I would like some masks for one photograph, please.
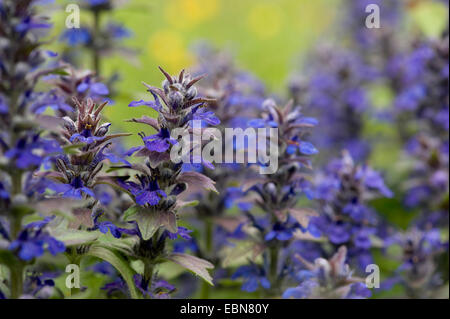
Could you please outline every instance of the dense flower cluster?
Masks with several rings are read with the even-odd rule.
[[[349,251],[349,258],[357,258],[362,270],[367,265],[373,263],[370,253],[373,244],[371,238],[377,234],[377,228],[381,223],[375,211],[368,205],[368,201],[377,197],[392,197],[392,193],[386,186],[380,173],[365,165],[357,166],[348,153],[344,153],[341,159],[330,162],[325,171],[316,177],[316,197],[320,206],[318,210],[321,216],[313,217],[310,222],[310,228],[316,236],[325,236],[334,247],[345,245]]]
[[[19,298],[23,291],[23,270],[26,262],[43,255],[46,248],[54,255],[65,251],[65,244],[54,237],[45,229],[52,218],[47,216],[43,221],[36,221],[23,226],[22,219],[33,213],[44,213],[39,208],[46,185],[45,181],[33,173],[49,163],[51,157],[62,151],[58,143],[47,136],[39,127],[39,119],[40,107],[36,107],[36,100],[49,93],[37,91],[36,84],[42,76],[53,71],[43,68],[50,54],[40,47],[39,35],[51,26],[46,19],[36,13],[35,1],[0,1],[0,122],[1,126],[0,137],[0,205],[1,209],[0,222],[0,249],[3,263],[11,270],[8,282],[10,289],[10,297]]]
[[[298,280],[301,282],[299,286],[293,288],[289,288],[283,293],[283,298],[294,298],[298,299],[317,298],[321,298],[340,299],[344,298],[351,299],[364,299],[371,296],[371,292],[363,283],[363,279],[352,276],[352,272],[349,267],[345,262],[346,258],[346,250],[345,246],[341,246],[336,253],[328,260],[321,258],[316,259],[312,264],[299,255],[295,255],[307,268],[307,270],[300,270],[297,275]]]
[[[272,95],[259,79],[236,66],[229,54],[206,46],[198,46],[196,66],[173,76],[160,67],[164,79],[160,88],[143,82],[149,97],[118,106],[150,111],[145,115],[127,120],[129,125],[141,124],[140,145],[128,149],[119,138],[131,135],[117,132],[115,123],[105,122],[104,110],[111,101],[111,81],[100,76],[104,55],[131,33],[122,26],[102,21],[116,6],[116,0],[84,0],[78,2],[93,16],[93,25],[64,31],[61,39],[69,45],[62,56],[43,48],[50,22],[39,14],[46,0],[0,0],[0,298],[133,298],[138,299],[211,297],[234,288],[240,295],[290,299],[325,298],[353,299],[386,296],[417,298],[448,298],[449,152],[449,71],[448,28],[432,41],[419,34],[398,41],[407,7],[397,1],[345,1],[346,14],[354,17],[342,26],[350,45],[326,43],[313,50],[305,68],[295,72],[289,83],[290,101],[283,104],[284,96]],[[229,128],[270,133],[255,141],[251,134],[222,140],[222,154],[232,150],[246,159],[241,163],[222,163],[197,155],[207,143],[202,134],[218,140]],[[74,48],[86,48],[92,57],[93,71],[81,71],[71,64]],[[365,27],[368,4],[377,4],[383,12],[383,28],[374,30]],[[80,286],[66,287],[66,265],[77,266],[82,273]],[[389,140],[381,133],[375,142],[367,133],[369,125],[389,126]],[[383,113],[375,109],[374,95],[390,92]],[[394,161],[382,166],[379,146],[401,151],[386,156]],[[381,269],[382,275],[373,274],[374,288],[367,286],[367,269]],[[264,156],[276,157],[277,169],[269,172]],[[255,161],[250,160],[252,144],[258,147]],[[205,284],[197,289],[199,278]]]
[[[313,137],[319,147],[323,149],[327,156],[337,156],[342,149],[347,149],[358,160],[364,159],[368,156],[370,149],[368,141],[364,139],[363,133],[364,117],[370,115],[371,104],[366,86],[369,81],[373,81],[377,77],[377,72],[354,52],[345,49],[332,47],[325,45],[318,48],[308,65],[308,80],[297,75],[292,78],[290,85],[290,91],[295,100],[302,105],[315,117],[319,118],[324,134]]]
[[[260,118],[250,120],[248,125],[259,128],[277,128],[279,133],[277,142],[278,146],[279,169],[273,174],[251,178],[244,182],[241,190],[252,197],[251,202],[265,214],[260,217],[253,214],[248,206],[241,206],[247,216],[247,220],[243,224],[243,232],[247,234],[242,239],[250,242],[253,253],[251,258],[255,258],[261,255],[264,262],[260,265],[253,263],[249,266],[241,266],[232,277],[244,277],[245,282],[242,288],[248,291],[255,291],[258,287],[258,283],[265,289],[275,293],[279,290],[286,275],[285,267],[289,267],[289,262],[280,258],[282,250],[287,247],[293,239],[296,232],[307,232],[308,222],[309,211],[297,209],[296,205],[301,195],[305,195],[311,198],[311,185],[307,173],[311,166],[310,157],[319,152],[308,140],[308,136],[311,130],[317,123],[315,119],[303,116],[300,107],[295,107],[292,101],[282,108],[276,105],[275,100],[269,99],[263,103],[263,111]]]

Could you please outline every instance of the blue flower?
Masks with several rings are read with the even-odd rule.
[[[188,234],[192,233],[192,230],[187,229],[187,228],[179,226],[176,233],[172,233],[168,231],[165,232],[167,232],[167,236],[171,239],[174,240],[180,237],[185,240],[190,240],[193,238]]]
[[[29,294],[33,296],[39,297],[38,294],[43,288],[48,287],[54,287],[55,285],[53,278],[56,278],[59,274],[58,272],[52,273],[37,273],[33,272],[26,277],[24,285],[24,291],[26,291],[26,294]]]
[[[65,250],[65,246],[63,242],[59,241],[47,233],[44,228],[55,216],[50,217],[47,217],[43,220],[31,223],[25,226],[24,230],[20,232],[18,239],[12,242],[9,247],[10,250],[18,251],[19,257],[26,261],[42,256],[44,253],[45,247],[53,255],[64,252]]]
[[[105,152],[105,151],[109,146],[110,145],[105,145],[99,152],[96,157],[96,160],[99,162],[103,161],[104,159],[108,159],[110,162],[114,164],[121,163],[125,164],[127,166],[131,167],[131,163],[124,158],[125,156],[129,156],[129,151],[125,152],[123,150],[115,149],[108,151],[110,152]]]
[[[166,193],[162,190],[159,187],[157,180],[142,176],[137,176],[140,181],[140,185],[133,182],[123,182],[121,183],[123,187],[131,192],[135,197],[136,203],[140,205],[144,205],[148,204],[152,206],[157,205],[162,197],[167,197]]]
[[[320,286],[318,282],[315,280],[306,280],[296,287],[286,289],[282,296],[283,299],[304,299],[309,297],[313,292],[316,288]]]
[[[318,151],[311,142],[301,141],[299,143],[299,149],[302,154],[309,155],[313,155],[318,153]]]
[[[247,125],[250,127],[257,128],[261,128],[270,127],[274,128],[278,127],[278,123],[274,120],[272,115],[269,115],[268,118],[264,119],[256,118],[258,119],[252,119],[247,122]]]
[[[131,36],[131,34],[130,30],[126,28],[121,25],[114,23],[108,23],[107,27],[106,25],[106,31],[107,29],[109,35],[116,39],[121,39],[126,38]]]
[[[289,240],[293,237],[293,233],[298,229],[300,228],[300,225],[297,223],[292,224],[290,220],[286,221],[288,222],[282,223],[278,222],[274,224],[272,230],[268,232],[265,236],[265,240],[268,241],[275,239],[275,238],[280,241],[285,241]]]
[[[26,169],[32,166],[38,167],[45,161],[46,157],[61,151],[61,148],[55,140],[52,140],[40,138],[39,134],[32,135],[28,135],[18,140],[15,147],[8,150],[5,154],[6,157],[12,159],[12,158],[16,159],[16,164],[17,168],[22,169]]]
[[[34,20],[29,16],[25,18],[17,25],[16,25],[15,29],[17,32],[22,34],[22,36],[27,32],[33,29],[44,29],[49,28],[53,25],[50,24],[37,21]]]
[[[61,40],[66,42],[70,45],[72,46],[83,45],[88,44],[91,40],[91,35],[89,29],[83,27],[81,28],[71,28],[66,30],[61,36]]]
[[[30,107],[31,111],[36,114],[41,114],[45,112],[49,108],[55,111],[60,110],[67,112],[73,112],[73,108],[65,102],[65,100],[63,96],[58,95],[53,92],[49,92],[47,93],[37,94],[33,96],[33,101]]]
[[[143,205],[148,204],[152,206],[157,205],[162,197],[166,197],[167,196],[164,191],[160,190],[156,180],[151,182],[150,181],[149,187],[145,189],[136,194],[136,203],[140,205]]]
[[[201,156],[195,156],[192,153],[191,155],[188,163],[186,158],[186,160],[183,164],[182,169],[184,171],[193,171],[202,172],[204,169],[204,167],[213,170],[215,169],[214,165],[209,161],[205,159]]]
[[[105,261],[102,262],[98,263],[95,263],[92,267],[88,267],[88,269],[105,275],[112,276],[116,275],[117,273],[117,272],[113,266],[109,263]]]
[[[161,130],[156,134],[148,136],[143,137],[143,140],[147,149],[151,151],[162,152],[164,152],[168,150],[171,144],[173,145],[178,143],[176,139],[171,138],[169,130],[166,128],[161,128]]]
[[[101,137],[97,136],[93,136],[92,134],[92,130],[90,129],[84,129],[81,133],[77,133],[73,134],[70,138],[70,142],[72,142],[77,141],[82,143],[91,144],[95,142],[103,140],[106,137],[102,136]]]
[[[370,290],[370,289],[367,288],[365,284],[361,283],[355,283],[350,286],[350,291],[346,297],[344,298],[349,299],[365,299],[370,298],[372,294]]]
[[[220,124],[220,120],[216,117],[212,111],[207,111],[206,108],[200,107],[196,107],[192,109],[193,119],[194,120],[204,121],[205,122],[210,125],[215,126]]]
[[[169,298],[169,294],[175,290],[175,287],[164,280],[158,280],[149,282],[145,280],[142,275],[136,274],[133,278],[136,286],[141,292],[144,296],[148,296],[152,298],[161,299],[165,299]],[[151,284],[151,287],[148,285]]]
[[[243,192],[241,188],[237,187],[228,187],[224,193],[224,195],[223,199],[225,207],[228,209],[232,208],[235,203],[240,204],[238,201],[244,198],[245,194],[245,192]]]
[[[108,4],[110,0],[83,0],[81,1],[85,2],[91,6],[98,6]]]
[[[81,93],[83,93],[89,90],[89,93],[93,96],[101,96],[108,95],[109,91],[108,87],[104,84],[100,82],[91,82],[91,78],[89,77],[85,77],[85,78],[77,87],[77,91]]]
[[[174,244],[173,250],[174,252],[183,253],[187,251],[197,252],[199,249],[198,245],[195,239],[191,238],[193,239],[187,240],[177,240]]]
[[[349,203],[343,208],[342,212],[345,214],[349,215],[350,217],[356,221],[361,222],[365,217],[366,219],[367,211],[367,207],[364,207],[366,206],[355,203]]]
[[[393,195],[392,191],[388,189],[384,182],[384,181],[380,173],[374,170],[367,166],[366,166],[359,170],[355,177],[358,178],[363,178],[365,184],[369,189],[373,189],[378,191],[383,195],[386,197],[391,198]]]
[[[9,107],[6,103],[6,101],[0,94],[0,114],[8,114],[9,112]]]
[[[271,285],[265,274],[265,272],[262,268],[255,264],[250,265],[245,265],[238,268],[231,278],[233,280],[242,277],[244,281],[242,287],[242,291],[253,292],[257,290],[259,286],[263,287],[265,289],[270,289]]]
[[[374,232],[374,229],[364,228],[360,230],[355,234],[354,244],[355,243],[356,248],[367,249],[371,248],[372,244],[370,237]]]
[[[152,108],[156,110],[158,109],[158,105],[153,101],[145,101],[141,99],[142,100],[136,101],[134,101],[130,102],[128,106],[131,107],[143,106],[144,105]]]
[[[85,186],[82,180],[79,176],[77,176],[72,179],[70,183],[68,184],[53,183],[52,185],[49,185],[49,188],[57,192],[58,193],[63,193],[62,196],[65,197],[69,198],[82,199],[82,194],[84,193],[94,198],[95,198],[95,194],[92,190]]]
[[[9,199],[10,197],[8,190],[6,189],[4,184],[0,180],[0,199]]]
[[[144,105],[152,108],[157,111],[160,111],[162,108],[162,106],[157,95],[151,91],[149,92],[153,95],[154,101],[145,101],[141,99],[142,100],[137,101],[133,101],[127,106],[131,107],[135,107]]]
[[[121,233],[120,228],[119,228],[114,224],[113,223],[108,221],[103,221],[105,222],[99,222],[96,226],[101,233],[105,234],[109,231],[115,238],[119,238],[121,237]]]

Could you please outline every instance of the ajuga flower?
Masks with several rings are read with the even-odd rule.
[[[0,262],[8,267],[10,275],[7,282],[11,298],[19,298],[23,292],[24,269],[42,254],[46,248],[53,254],[63,253],[65,245],[47,232],[49,220],[32,223],[26,226],[21,225],[23,218],[34,213],[42,213],[44,194],[49,182],[36,173],[40,168],[50,163],[52,157],[60,154],[62,150],[40,126],[42,117],[36,114],[42,113],[44,104],[43,99],[52,100],[48,105],[54,108],[63,107],[59,99],[48,92],[37,92],[37,86],[41,77],[54,71],[44,67],[46,60],[54,56],[42,48],[42,37],[51,26],[46,18],[39,15],[36,7],[37,1],[29,0],[1,0],[0,5],[0,156],[0,203],[2,219],[0,229],[1,238],[0,253]]]
[[[139,158],[146,157],[145,163],[135,163],[117,168],[130,169],[137,172],[134,179],[129,176],[122,176],[115,179],[115,183],[130,195],[135,203],[125,213],[124,220],[130,222],[133,228],[119,229],[120,233],[137,238],[129,252],[131,258],[141,260],[145,265],[143,274],[139,274],[140,278],[137,287],[144,297],[155,297],[147,289],[155,284],[154,269],[161,262],[166,259],[171,260],[195,272],[209,283],[211,279],[206,269],[213,267],[210,263],[192,256],[169,252],[166,242],[167,239],[175,239],[179,236],[183,238],[189,238],[187,228],[177,227],[178,210],[185,205],[179,196],[185,193],[187,189],[194,189],[199,186],[207,190],[215,190],[213,181],[207,177],[197,172],[182,172],[182,162],[176,163],[172,162],[170,157],[171,147],[183,142],[175,137],[171,137],[171,131],[177,129],[190,135],[190,116],[193,112],[193,108],[204,107],[209,99],[197,97],[197,91],[193,85],[202,77],[192,79],[189,74],[182,71],[178,77],[173,77],[160,68],[166,78],[161,89],[145,84],[149,91],[154,97],[158,112],[158,119],[153,119],[145,116],[139,119],[131,119],[132,122],[147,124],[159,133],[149,136],[140,133],[145,146],[133,147],[128,153]],[[132,103],[129,107],[134,107],[138,104],[145,105],[149,103]],[[191,267],[192,263],[197,264],[200,268],[195,270]]]
[[[362,278],[353,277],[349,266],[345,262],[346,260],[347,250],[345,246],[341,246],[333,256],[329,260],[322,258],[318,258],[312,263],[304,259],[301,255],[297,254],[295,257],[301,261],[306,266],[307,270],[300,270],[298,274],[300,285],[296,287],[287,289],[283,294],[283,298],[307,299],[308,298],[351,299],[356,299],[367,298],[371,296],[370,290],[365,287],[363,283],[364,279]]]
[[[12,242],[9,247],[10,250],[17,250],[20,258],[26,261],[39,257],[44,254],[44,249],[47,248],[50,253],[54,255],[65,251],[65,246],[63,242],[59,241],[46,232],[44,228],[54,217],[48,217],[41,221],[33,222],[25,226],[23,230],[20,233],[17,239]]]
[[[448,225],[448,200],[449,184],[448,173],[449,163],[448,142],[442,142],[437,138],[433,138],[422,134],[410,141],[407,145],[407,153],[412,160],[413,167],[408,179],[404,183],[407,189],[404,201],[406,206],[410,208],[420,208],[424,214],[419,220],[424,228],[435,227],[438,225]]]
[[[251,120],[250,123],[260,128],[262,126],[270,128],[276,127],[278,131],[278,159],[279,167],[274,173],[252,178],[243,183],[242,190],[250,194],[254,194],[254,204],[267,214],[262,218],[257,218],[250,212],[246,213],[248,220],[245,227],[258,255],[262,253],[263,258],[266,262],[261,266],[269,281],[271,289],[270,293],[277,293],[285,276],[284,270],[288,261],[280,258],[282,249],[288,246],[296,232],[306,232],[308,228],[308,218],[315,213],[305,209],[296,208],[297,202],[303,193],[311,199],[311,185],[307,175],[307,169],[311,168],[309,156],[318,152],[314,146],[308,142],[308,134],[315,123],[302,115],[299,107],[294,107],[293,102],[289,103],[283,108],[278,107],[273,100],[267,100],[263,105],[262,121]],[[290,146],[295,146],[294,150]]]
[[[28,274],[24,283],[24,292],[23,299],[35,299],[33,298],[41,299],[48,299],[62,296],[62,292],[57,288],[55,287],[55,283],[54,279],[59,275],[59,271],[53,272],[40,272],[33,270]]]
[[[169,130],[166,128],[161,128],[159,132],[156,134],[148,136],[145,136],[142,138],[145,143],[146,148],[150,151],[155,151],[159,153],[165,152],[166,151],[171,147],[169,146],[176,144],[177,142],[175,139],[171,138]]]
[[[448,248],[448,241],[444,242],[441,238],[439,229],[431,229],[424,231],[420,231],[416,227],[407,232],[395,234],[393,237],[389,238],[389,245],[397,245],[401,247],[403,251],[403,255],[401,259],[401,264],[396,270],[394,275],[383,282],[381,288],[384,290],[391,289],[396,283],[404,287],[406,295],[411,298],[440,298],[444,290],[444,279],[447,275],[447,270],[440,266],[449,255],[444,253]],[[395,259],[399,259],[396,255]]]
[[[49,139],[44,139],[40,137],[40,134],[32,134],[34,135],[25,136],[17,141],[15,146],[10,148],[6,151],[4,155],[5,157],[15,161],[17,168],[22,169],[27,169],[32,167],[39,168],[46,158],[61,151],[61,149],[56,141]]]
[[[378,65],[384,63],[383,59],[390,56],[395,49],[398,41],[397,37],[396,30],[401,28],[402,17],[405,15],[405,5],[401,2],[393,0],[349,0],[344,3],[347,9],[343,11],[345,15],[341,18],[345,21],[343,30],[346,35],[350,34],[352,38],[352,45],[359,51],[360,55],[373,64]],[[381,28],[368,28],[366,24],[368,14],[366,8],[372,9],[371,5],[376,5],[379,9],[382,15]]]
[[[270,289],[271,285],[269,279],[268,279],[264,269],[258,265],[254,264],[246,265],[239,267],[236,271],[231,277],[231,279],[237,279],[242,277],[244,281],[242,285],[242,290],[249,292],[253,292],[257,290],[260,286],[265,289]]]
[[[65,63],[61,63],[56,66],[64,69],[64,75],[50,75],[46,77],[46,82],[52,86],[57,87],[52,91],[52,96],[55,101],[52,104],[52,100],[48,98],[42,100],[44,101],[38,104],[40,110],[49,107],[56,109],[56,115],[60,117],[69,116],[72,120],[76,121],[77,107],[74,97],[80,102],[89,98],[99,105],[109,99],[108,98],[110,91],[105,83],[101,82],[98,76],[89,71],[81,71]]]
[[[369,167],[365,165],[360,166],[356,165],[348,152],[344,152],[342,158],[330,162],[325,172],[318,174],[315,187],[315,196],[318,200],[320,215],[312,218],[310,222],[310,227],[315,235],[326,237],[334,247],[341,245],[347,245],[350,258],[357,258],[360,266],[364,268],[367,264],[371,263],[370,249],[373,245],[371,239],[377,232],[377,226],[380,222],[376,213],[368,204],[368,200],[380,197],[392,197],[392,193],[386,186],[380,174]]]
[[[90,99],[80,102],[75,99],[77,107],[77,119],[75,122],[67,116],[63,118],[64,131],[62,131],[61,144],[64,146],[81,144],[79,151],[73,154],[60,156],[56,160],[57,171],[51,177],[59,182],[64,181],[62,185],[55,184],[53,188],[67,197],[81,198],[83,193],[88,195],[94,197],[93,189],[96,184],[96,178],[103,166],[102,162],[109,157],[105,153],[106,149],[110,144],[111,139],[129,134],[108,134],[110,123],[101,124],[101,112],[107,103],[97,105]]]
[[[320,119],[320,126],[324,133],[312,138],[327,155],[336,156],[341,149],[348,149],[352,156],[358,159],[365,159],[369,152],[369,143],[363,140],[362,132],[364,123],[363,118],[370,108],[370,102],[366,84],[376,76],[375,70],[367,64],[354,52],[329,46],[323,46],[316,50],[307,67],[309,77],[308,81],[298,79],[294,76],[290,86],[292,95],[297,103],[304,106],[306,110],[316,117]]]
[[[84,28],[70,28],[65,30],[62,34],[60,39],[65,42],[71,46],[83,45],[87,45],[91,40],[91,35],[89,29],[82,27]]]
[[[197,86],[199,94],[216,100],[209,103],[209,110],[199,107],[194,107],[190,115],[192,127],[193,121],[200,121],[202,127],[217,125],[217,129],[223,134],[226,128],[247,128],[249,119],[257,116],[263,102],[265,93],[264,85],[250,73],[240,69],[234,64],[230,55],[223,51],[216,50],[207,45],[202,44],[196,50],[198,64],[193,67],[193,74],[207,74],[204,81],[199,82]],[[201,221],[204,235],[202,239],[205,245],[197,245],[195,241],[182,242],[175,247],[184,247],[197,251],[198,255],[204,256],[216,266],[216,274],[220,273],[222,255],[220,250],[230,244],[227,238],[232,237],[239,220],[226,216],[226,212],[234,205],[251,205],[243,200],[244,194],[236,185],[254,174],[241,164],[229,164],[211,163],[205,159],[192,156],[191,163],[183,165],[183,171],[198,171],[215,181],[218,192],[211,192],[206,195],[199,190],[188,199],[198,200],[198,205],[189,209],[195,214],[195,218]],[[202,297],[207,299],[209,292],[208,286],[204,284],[202,291]],[[233,143],[233,141],[225,141],[225,143]],[[234,149],[238,149],[237,144]]]
[[[433,41],[421,41],[407,53],[402,52],[392,58],[388,66],[388,75],[392,82],[396,95],[394,103],[395,107],[394,112],[401,135],[404,141],[409,140],[420,128],[422,133],[430,134],[448,141],[449,93],[448,89],[449,79],[449,40],[448,31],[445,31],[440,38]]]

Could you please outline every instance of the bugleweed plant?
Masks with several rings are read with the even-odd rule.
[[[315,259],[313,263],[308,261],[298,254],[294,256],[299,262],[303,264],[306,269],[300,270],[296,276],[301,283],[297,287],[289,288],[283,293],[283,298],[308,299],[320,298],[333,299],[364,299],[371,296],[371,292],[363,283],[365,279],[354,276],[348,264],[346,264],[347,251],[345,246],[341,246],[333,256],[329,259],[319,258]]]
[[[65,63],[57,63],[56,65],[64,69],[64,74],[60,75],[52,75],[46,77],[46,82],[53,87],[54,99],[71,107],[69,108],[58,108],[57,113],[60,117],[69,116],[72,120],[76,120],[76,113],[77,105],[76,100],[80,101],[84,101],[89,98],[98,104],[108,100],[107,98],[111,92],[106,85],[100,81],[99,77],[90,71],[83,71],[76,69],[72,66]]]
[[[292,101],[284,107],[278,107],[273,99],[267,99],[263,105],[263,112],[261,118],[249,120],[249,126],[260,128],[277,128],[279,133],[277,142],[279,153],[277,153],[279,166],[276,173],[258,176],[245,181],[242,186],[242,191],[252,195],[252,202],[263,215],[258,215],[250,211],[251,207],[244,207],[247,220],[241,226],[244,237],[240,235],[242,242],[237,248],[238,254],[244,254],[243,247],[249,263],[239,267],[233,275],[231,279],[243,278],[242,289],[249,292],[259,290],[268,296],[279,295],[291,261],[283,255],[283,250],[288,247],[297,231],[306,232],[308,227],[308,219],[311,211],[299,209],[296,206],[301,195],[311,195],[310,183],[307,172],[312,167],[310,157],[319,152],[308,140],[310,131],[317,123],[316,119],[305,117],[301,112],[300,108],[294,105]]]
[[[194,84],[203,77],[193,78],[183,70],[176,78],[161,70],[166,77],[162,89],[145,84],[148,90],[154,96],[154,101],[135,101],[130,103],[130,107],[145,105],[157,111],[159,115],[157,119],[147,117],[135,118],[130,121],[147,125],[154,129],[158,133],[151,135],[140,134],[144,144],[131,149],[128,154],[145,161],[119,167],[135,171],[135,175],[126,175],[113,178],[113,183],[129,194],[135,204],[124,212],[123,220],[130,223],[129,228],[116,228],[118,238],[123,234],[130,241],[118,241],[115,247],[130,260],[140,261],[142,272],[133,277],[143,297],[154,297],[157,289],[159,288],[157,270],[160,264],[167,261],[175,262],[198,275],[211,284],[212,279],[207,270],[214,267],[210,262],[187,254],[169,251],[168,241],[178,238],[190,239],[189,229],[177,225],[180,209],[193,203],[184,201],[179,197],[190,191],[194,192],[200,187],[208,191],[216,191],[213,180],[197,171],[182,171],[183,162],[174,163],[169,156],[173,145],[185,143],[182,138],[177,140],[170,135],[174,129],[192,136],[192,121],[198,116],[207,121],[215,116],[212,112],[204,112],[205,104],[212,101],[198,96]],[[208,166],[212,163],[203,163]]]
[[[198,64],[192,71],[196,74],[207,74],[206,78],[198,84],[199,94],[216,99],[208,105],[217,118],[210,118],[207,123],[216,124],[222,135],[224,135],[225,128],[239,128],[246,129],[251,118],[257,116],[264,100],[265,90],[263,84],[251,74],[240,69],[234,64],[230,55],[224,52],[218,51],[208,46],[202,45],[198,50]],[[246,204],[238,201],[245,196],[239,187],[244,180],[254,174],[246,168],[246,164],[229,164],[219,163],[210,168],[197,165],[190,165],[184,169],[198,170],[216,182],[215,186],[218,192],[210,192],[206,195],[201,193],[194,194],[192,199],[196,199],[198,203],[192,210],[197,218],[203,222],[202,228],[204,236],[202,241],[203,246],[196,242],[179,243],[176,249],[181,250],[194,248],[198,256],[206,258],[215,265],[216,281],[226,277],[226,273],[220,270],[223,259],[223,248],[228,246],[229,240],[234,235],[232,226],[240,222],[240,216],[230,216],[229,211],[235,207]],[[202,297],[207,298],[211,287],[205,283],[202,290]],[[237,152],[243,146],[234,144],[234,148]],[[233,141],[225,141],[225,143],[233,143]],[[224,148],[221,153],[226,153]]]
[[[323,172],[316,175],[315,182],[315,198],[317,199],[319,216],[312,217],[310,221],[310,232],[316,236],[325,238],[325,242],[321,244],[320,249],[325,256],[334,254],[341,245],[345,245],[348,250],[348,259],[363,271],[367,265],[374,263],[370,252],[373,247],[383,248],[382,242],[383,232],[381,228],[382,220],[375,210],[370,207],[369,200],[385,197],[389,198],[394,195],[386,186],[380,173],[374,170],[369,165],[356,165],[348,152],[344,151],[342,157],[331,161]]]
[[[323,158],[339,156],[342,149],[347,149],[356,160],[363,160],[367,158],[370,152],[370,144],[363,135],[364,125],[364,117],[370,116],[371,103],[366,85],[369,81],[373,81],[376,77],[376,71],[355,53],[347,49],[328,45],[322,45],[315,50],[309,60],[306,69],[308,79],[298,75],[293,76],[290,82],[290,92],[295,101],[301,105],[314,116],[320,119],[324,133],[317,136],[313,136],[313,140],[323,152]]]
[[[38,113],[40,106],[35,104],[37,99],[50,97],[49,93],[36,91],[36,85],[41,76],[55,71],[43,68],[49,53],[42,49],[39,35],[50,27],[46,19],[38,15],[35,6],[38,2],[29,0],[17,1],[0,1],[0,121],[1,125],[0,138],[0,263],[7,266],[9,273],[5,289],[1,289],[0,295],[18,299],[24,293],[23,289],[24,269],[48,250],[54,255],[64,252],[66,245],[49,234],[46,226],[51,222],[52,216],[26,224],[23,219],[38,211],[46,186],[46,180],[35,176],[36,171],[44,164],[48,162],[51,155],[63,152],[56,141],[46,137],[45,131],[40,130]]]

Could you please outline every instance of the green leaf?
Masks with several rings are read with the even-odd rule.
[[[211,275],[209,274],[208,269],[214,268],[213,264],[203,259],[193,256],[181,253],[172,253],[167,259],[175,263],[192,272],[200,277],[208,283],[213,286],[212,279]]]
[[[156,213],[152,213],[143,211],[140,211],[139,213],[133,216],[134,219],[137,223],[143,239],[146,240],[150,239],[155,233],[159,228],[160,226],[156,217]]]
[[[93,242],[98,238],[100,233],[96,231],[86,231],[71,229],[66,229],[58,228],[51,231],[51,235],[58,240],[63,242],[67,246],[76,246],[88,243]]]
[[[183,172],[178,176],[177,181],[177,182],[182,183],[186,183],[191,190],[191,191],[195,191],[199,189],[200,188],[217,193],[218,193],[217,189],[214,187],[215,183],[213,180],[206,176],[200,173],[196,172]]]
[[[190,207],[194,207],[198,205],[199,203],[199,201],[198,200],[186,201],[177,200],[176,206],[177,208]]]
[[[108,233],[103,235],[98,238],[95,244],[96,246],[100,246],[105,248],[114,250],[122,253],[125,255],[129,255],[133,253],[133,248],[136,244],[138,240],[137,236],[128,237],[116,238],[112,236],[112,235]]]
[[[89,251],[87,255],[93,256],[101,259],[106,261],[112,265],[121,275],[127,284],[132,298],[135,299],[141,299],[134,282],[133,276],[136,274],[125,259],[115,252],[106,248],[98,246],[92,246]]]
[[[158,212],[147,210],[141,209],[138,213],[132,216],[137,223],[140,231],[144,240],[150,239],[160,227],[164,226],[167,230],[173,233],[177,233],[177,226],[176,217],[175,213],[168,211],[162,212]]]
[[[222,263],[222,267],[239,266],[245,264],[249,259],[254,261],[261,255],[265,248],[264,245],[259,244],[253,240],[243,240],[239,241],[231,239],[229,240],[235,245],[227,247],[224,251],[224,257]]]
[[[61,68],[62,69],[56,69],[48,73],[49,74],[58,75],[65,76],[69,76],[70,74],[68,72]]]
[[[78,143],[74,144],[71,144],[63,147],[63,150],[65,154],[76,154],[78,149],[79,150],[87,144],[83,143]]]
[[[130,217],[134,216],[136,214],[140,211],[141,207],[136,205],[133,205],[125,211],[123,215],[123,219],[126,221],[128,221]]]

